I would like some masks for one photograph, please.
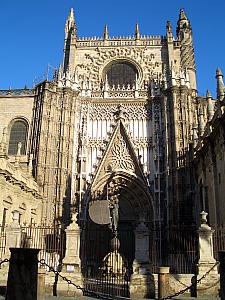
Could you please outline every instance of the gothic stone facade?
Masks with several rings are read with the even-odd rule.
[[[189,224],[195,222],[195,214],[198,208],[195,201],[195,194],[193,170],[190,163],[197,140],[203,133],[204,127],[214,110],[214,102],[198,96],[196,88],[196,74],[191,23],[182,9],[177,24],[176,36],[173,35],[171,23],[166,23],[166,36],[141,36],[137,24],[134,37],[110,37],[106,25],[103,38],[82,38],[78,37],[72,8],[65,27],[64,60],[52,81],[43,81],[32,90],[0,91],[0,126],[8,148],[9,163],[14,164],[18,153],[17,144],[21,142],[19,151],[21,166],[24,170],[29,164],[43,199],[40,215],[41,222],[48,224],[57,223],[69,225],[71,213],[77,212],[81,223],[87,220],[89,204],[101,199],[109,199],[116,195],[119,200],[119,222],[126,222],[136,224],[139,219],[145,220],[152,224]]]
[[[225,177],[224,167],[225,159],[224,152],[225,130],[225,116],[224,112],[225,96],[225,89],[223,80],[223,76],[220,69],[217,69],[216,75],[217,81],[217,100],[213,102],[210,92],[207,92],[208,112],[208,120],[201,132],[201,134],[195,146],[194,166],[196,175],[196,190],[197,202],[200,210],[209,211],[209,221],[212,226],[224,225],[225,216],[224,209],[224,199],[225,187],[224,183]]]

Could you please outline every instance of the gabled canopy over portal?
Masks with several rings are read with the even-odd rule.
[[[152,199],[147,182],[143,173],[141,165],[137,157],[131,141],[123,122],[123,112],[120,106],[117,116],[117,123],[95,175],[93,182],[90,188],[90,197],[89,201],[94,201],[109,198],[116,195],[119,199],[121,215],[120,217],[124,220],[137,220],[137,217],[144,214],[151,218],[152,223],[154,220],[154,212]]]

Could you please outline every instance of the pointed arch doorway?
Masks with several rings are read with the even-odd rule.
[[[82,245],[82,258],[83,272],[85,280],[85,286],[87,290],[101,294],[125,297],[130,297],[130,293],[129,286],[135,263],[140,255],[140,250],[137,244],[137,235],[136,228],[142,219],[151,227],[154,222],[154,214],[151,195],[143,178],[124,170],[117,170],[113,172],[108,172],[94,185],[90,189],[88,209],[92,207],[97,208],[93,210],[97,217],[98,221],[88,213],[88,215],[83,232]],[[115,227],[114,217],[111,207],[114,205],[115,197],[118,202],[118,220]],[[145,243],[146,251],[150,243]],[[106,213],[108,208],[108,216],[100,215]],[[145,257],[146,265],[149,259]],[[148,227],[145,228],[149,234]]]

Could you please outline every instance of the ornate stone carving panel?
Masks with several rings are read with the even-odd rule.
[[[116,114],[118,104],[91,104],[89,110],[89,115],[90,119],[97,119],[106,120],[104,119],[113,120],[115,117],[115,112]],[[152,117],[152,109],[150,105],[140,104],[134,104],[132,105],[123,105],[124,109],[124,114],[127,120],[136,119],[151,119]]]
[[[80,63],[76,64],[75,71],[80,82],[88,78],[93,84],[93,89],[96,91],[100,89],[100,83],[102,79],[103,70],[111,61],[116,60],[124,60],[128,61],[132,63],[137,67],[139,75],[139,82],[149,81],[151,79],[160,79],[162,75],[163,71],[163,64],[162,59],[161,52],[160,48],[151,49],[147,47],[124,47],[109,48],[100,48],[96,47],[87,53],[83,54],[82,50],[78,49],[80,52]]]
[[[112,148],[111,153],[111,154],[108,159],[108,165],[111,169],[113,171],[119,169],[123,169],[125,170],[134,172],[135,168],[133,161],[128,150],[126,142],[123,137],[122,135],[118,135],[115,139],[115,142]]]

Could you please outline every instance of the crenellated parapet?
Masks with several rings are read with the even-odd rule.
[[[133,46],[137,45],[137,41],[135,37],[136,36],[113,36],[107,38],[107,46]],[[105,39],[101,37],[95,37],[78,37],[76,44],[77,47],[105,47]],[[138,45],[141,46],[156,46],[165,45],[166,43],[165,37],[160,35],[156,36],[140,35]]]
[[[10,89],[6,90],[0,90],[0,97],[3,96],[24,96],[29,95],[27,96],[34,95],[35,93],[35,89]]]

